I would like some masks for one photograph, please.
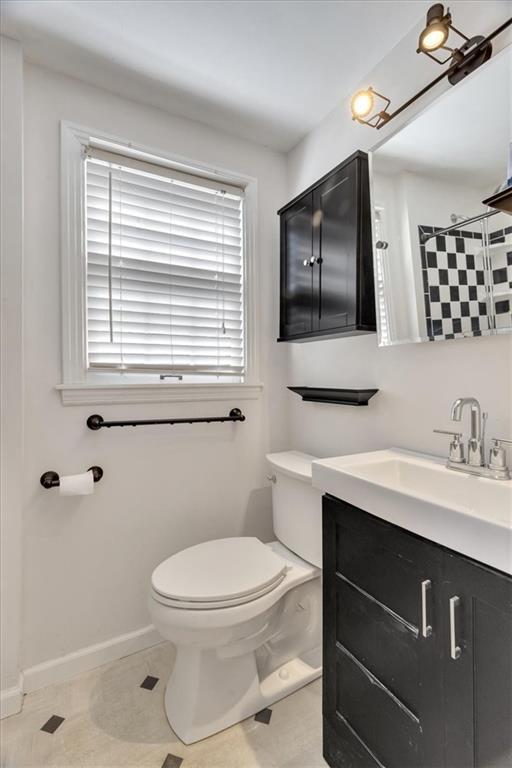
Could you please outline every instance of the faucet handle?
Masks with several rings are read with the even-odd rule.
[[[507,465],[506,448],[502,446],[505,444],[512,445],[512,440],[497,438],[492,438],[492,442],[493,444],[490,450],[489,461],[489,465],[490,469],[500,470],[506,473],[507,471]]]
[[[444,434],[452,436],[453,440],[450,442],[449,457],[449,461],[459,464],[464,463],[464,447],[461,441],[462,433],[448,430],[434,429],[433,432],[439,434]]]
[[[461,432],[457,432],[450,430],[434,429],[433,431],[434,433],[451,435],[452,436],[456,438],[460,438],[463,434]]]
[[[462,433],[449,430],[435,429],[433,431],[434,433],[450,435],[454,438],[454,441],[458,441],[462,437]]]

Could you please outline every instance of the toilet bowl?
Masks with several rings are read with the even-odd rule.
[[[255,713],[318,677],[321,672],[321,494],[311,487],[311,457],[294,451],[267,456],[274,471],[273,496],[274,528],[281,540],[265,544],[253,537],[236,537],[205,542],[177,553],[160,564],[152,574],[149,609],[153,622],[161,635],[176,646],[175,664],[166,688],[165,709],[170,725],[182,741],[188,744],[207,737]],[[286,546],[288,516],[295,552]],[[297,533],[297,525],[303,529],[303,543]]]

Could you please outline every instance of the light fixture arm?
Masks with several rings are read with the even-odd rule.
[[[468,37],[458,29],[453,26],[453,24],[450,24],[450,29],[451,29],[462,38],[466,41],[468,41],[471,39]]]
[[[454,50],[446,46],[442,46],[441,49],[443,50],[447,50],[451,52],[449,56],[443,61],[437,58],[431,53],[428,51],[423,51],[424,55],[428,56],[432,60],[441,65],[448,63],[453,57]]]

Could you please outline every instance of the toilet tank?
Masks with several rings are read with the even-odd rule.
[[[272,498],[274,531],[277,539],[289,549],[308,562],[320,568],[322,567],[322,492],[312,487],[312,469],[311,464],[317,457],[296,451],[287,451],[266,455],[267,460],[271,468],[272,481]]]

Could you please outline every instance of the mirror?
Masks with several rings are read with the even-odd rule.
[[[482,204],[506,181],[512,185],[511,131],[512,91],[512,52],[507,48],[461,83],[446,92],[420,114],[371,152],[374,218],[374,261],[379,340],[381,346],[410,342],[423,342],[512,332],[512,216]]]

